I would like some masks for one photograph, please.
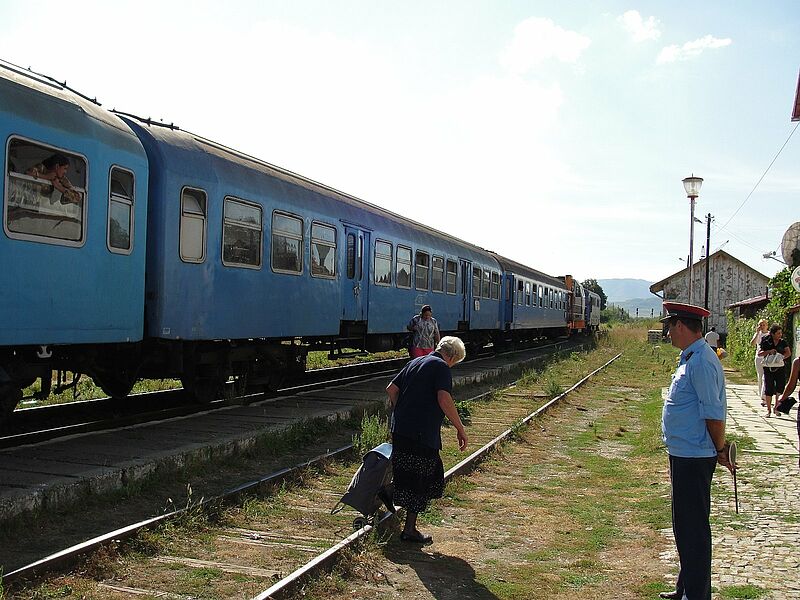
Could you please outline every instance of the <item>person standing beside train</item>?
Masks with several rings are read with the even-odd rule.
[[[702,319],[710,314],[705,308],[687,304],[663,302],[667,316],[661,320],[667,326],[672,345],[681,350],[679,365],[672,377],[662,416],[662,433],[669,457],[669,464],[673,529],[680,565],[675,591],[661,593],[659,597],[674,600],[711,600],[711,575],[712,541],[710,524],[711,482],[717,463],[722,464],[732,471],[736,467],[728,461],[729,444],[725,441],[726,408],[725,380],[720,361],[702,336]]]
[[[413,333],[413,339],[409,351],[411,359],[431,354],[441,339],[440,333],[436,319],[432,317],[432,310],[431,306],[426,304],[422,306],[419,314],[414,316],[407,325],[407,330]]]
[[[455,428],[460,451],[466,450],[468,439],[451,394],[452,390],[451,368],[464,359],[466,352],[463,342],[458,337],[446,336],[437,345],[435,352],[411,360],[393,379],[386,389],[391,414],[392,460],[394,491],[393,500],[406,509],[405,525],[401,535],[401,541],[425,544],[431,543],[431,537],[420,532],[416,527],[418,514],[426,510],[431,499],[442,497],[444,489],[444,468],[439,454],[442,447],[441,428],[445,415]]]

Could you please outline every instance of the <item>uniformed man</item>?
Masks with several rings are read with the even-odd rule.
[[[728,460],[728,444],[725,440],[726,403],[724,374],[719,360],[702,336],[702,319],[710,314],[705,308],[672,302],[663,302],[667,316],[660,320],[667,325],[672,345],[681,349],[679,365],[673,376],[662,414],[662,433],[669,455],[673,530],[680,562],[680,569],[675,591],[661,593],[660,597],[675,600],[711,600],[711,558],[712,542],[710,524],[711,481],[717,462],[732,470],[736,468]]]

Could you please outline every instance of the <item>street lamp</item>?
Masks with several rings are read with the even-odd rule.
[[[690,211],[691,209],[690,223],[689,267],[688,303],[692,304],[693,278],[693,249],[694,225],[695,219],[694,214],[696,198],[699,196],[699,192],[703,182],[702,178],[692,175],[682,180],[687,196],[690,200]]]

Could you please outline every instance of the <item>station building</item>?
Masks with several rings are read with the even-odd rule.
[[[723,250],[719,250],[708,257],[709,269],[708,310],[712,313],[708,320],[708,328],[715,326],[720,335],[727,335],[727,324],[726,311],[730,305],[761,295],[766,295],[770,278],[751,267]],[[689,268],[685,268],[651,285],[650,292],[668,301],[686,302],[703,307],[705,300],[706,259],[704,258],[694,264],[693,272],[692,297],[688,296]]]

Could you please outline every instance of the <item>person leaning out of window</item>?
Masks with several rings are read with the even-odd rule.
[[[61,194],[60,199],[60,204],[80,204],[81,200],[81,196],[73,187],[67,176],[67,172],[71,163],[68,158],[62,154],[56,153],[47,158],[43,162],[36,165],[27,170],[26,174],[43,181],[47,183],[42,183],[42,192],[46,195],[51,195],[55,189]]]

